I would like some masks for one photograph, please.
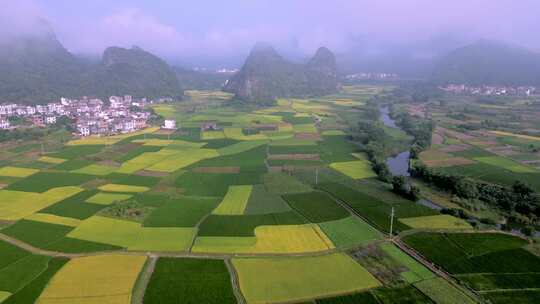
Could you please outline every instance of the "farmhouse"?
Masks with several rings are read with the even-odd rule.
[[[177,121],[168,119],[164,121],[164,126],[163,124],[162,129],[173,130],[177,128],[176,126],[176,122]]]
[[[210,131],[219,130],[218,126],[216,121],[207,121],[209,122],[204,122],[201,126],[201,131]]]

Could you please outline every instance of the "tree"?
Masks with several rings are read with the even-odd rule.
[[[456,185],[456,193],[459,197],[469,199],[475,199],[479,196],[478,190],[476,184],[473,180],[468,179],[464,178],[466,179],[460,179]]]

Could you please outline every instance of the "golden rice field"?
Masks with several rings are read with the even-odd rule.
[[[196,228],[164,228],[142,227],[140,223],[124,220],[98,216],[93,216],[81,222],[78,227],[69,233],[68,237],[89,241],[108,244],[126,248],[129,250],[154,251],[188,251],[196,232]]]
[[[0,176],[14,177],[18,177],[22,178],[27,177],[40,171],[36,169],[27,168],[23,168],[8,166],[7,166],[5,167],[0,168]]]
[[[251,304],[289,302],[299,302],[319,297],[350,293],[380,286],[382,284],[359,264],[345,254],[341,253],[312,257],[261,258],[234,258],[232,262],[239,278],[240,288],[247,302]]]
[[[78,219],[66,217],[59,216],[51,214],[41,213],[35,213],[31,215],[25,218],[25,219],[35,221],[47,223],[56,224],[73,227],[75,227],[79,225],[81,221]]]
[[[307,224],[303,225],[288,225],[260,226],[255,229],[256,238],[250,237],[197,237],[191,252],[208,253],[238,253],[283,254],[308,253],[326,251],[335,248],[334,244],[331,241],[323,232],[318,225],[312,224]]]
[[[69,187],[62,187],[54,188],[42,193],[37,193],[20,191],[0,190],[0,219],[14,221],[27,217],[38,211],[64,199],[74,195],[84,190],[79,187],[67,186]]]
[[[415,229],[472,229],[472,227],[467,221],[448,215],[434,215],[432,216],[427,216],[408,218],[400,218],[399,221],[408,226]]]
[[[126,200],[132,197],[132,195],[128,194],[106,193],[98,193],[93,196],[87,199],[86,202],[91,203],[106,205],[112,204],[112,203]]]
[[[377,176],[372,170],[370,162],[366,160],[356,160],[358,161],[337,162],[330,164],[330,167],[354,179],[361,179],[368,178]]]
[[[120,304],[130,304],[133,288],[139,274],[143,267],[146,260],[146,256],[108,255],[100,255],[85,257],[75,258],[71,260],[58,272],[54,276],[38,299],[37,303],[42,304],[87,303]]]
[[[243,215],[252,190],[252,185],[244,185],[242,186],[230,186],[227,193],[217,208],[213,210],[212,214],[221,215]]]
[[[143,186],[124,185],[122,184],[105,184],[107,185],[100,186],[98,189],[102,191],[109,192],[131,192],[136,193],[145,192],[149,190],[150,188]]]

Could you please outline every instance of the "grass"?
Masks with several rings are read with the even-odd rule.
[[[11,244],[4,241],[0,241],[0,269],[1,269],[7,266],[28,255],[30,253],[16,246]]]
[[[212,214],[221,215],[239,215],[243,214],[248,202],[249,198],[251,194],[252,186],[244,185],[246,186],[230,186],[228,191],[222,201],[212,212]]]
[[[90,161],[83,159],[71,159],[59,164],[54,166],[53,168],[54,170],[71,171],[79,169],[90,165],[94,163]]]
[[[52,157],[66,159],[73,159],[99,153],[104,147],[104,145],[87,145],[83,146],[64,146],[60,151],[53,153],[46,155]]]
[[[202,220],[204,216],[210,213],[219,203],[219,199],[215,198],[183,197],[181,198],[172,200],[168,200],[165,204],[154,211],[145,219],[144,224],[145,227],[194,227]]]
[[[491,157],[480,157],[474,158],[474,160],[487,164],[496,166],[517,173],[538,173],[538,170],[526,166],[518,163],[512,160],[503,157],[493,156]]]
[[[29,216],[38,211],[83,191],[83,189],[78,187],[61,187],[57,188],[51,189],[43,193],[37,193],[18,191],[0,190],[0,219],[14,221]]]
[[[223,156],[236,154],[240,153],[245,152],[258,147],[267,143],[267,141],[243,141],[245,142],[240,142],[220,148],[217,150],[219,154]]]
[[[104,193],[98,193],[85,200],[85,202],[104,205],[108,205],[117,202],[126,200],[131,198],[133,196],[129,194]]]
[[[317,129],[314,124],[296,124],[294,125],[293,126],[293,130],[298,133],[317,133]]]
[[[83,257],[72,259],[63,267],[56,274],[49,283],[37,301],[43,304],[62,303],[66,303],[66,299],[72,302],[83,303],[91,299],[96,302],[103,303],[130,303],[131,299],[132,290],[140,270],[141,271],[146,260],[146,256],[106,255]]]
[[[496,290],[513,289],[540,288],[540,273],[521,273],[499,274],[489,274],[477,274],[459,275],[458,277],[459,281],[477,291],[485,291]]]
[[[301,214],[310,221],[314,223],[319,223],[337,220],[345,218],[349,216],[349,212],[339,205],[327,194],[323,192],[315,191],[313,192],[283,195],[283,197],[293,209]]]
[[[449,215],[434,215],[432,216],[427,216],[408,218],[400,218],[399,221],[408,226],[415,229],[472,229],[472,227],[469,223],[462,219],[457,218]]]
[[[379,245],[382,251],[400,264],[407,268],[408,270],[399,274],[407,283],[413,283],[424,280],[433,278],[436,276],[431,271],[419,263],[411,257],[392,244],[390,243],[386,243]]]
[[[176,179],[175,186],[183,190],[185,195],[196,196],[206,196],[223,197],[227,192],[230,185],[249,185],[254,183],[258,179],[260,174],[256,172],[240,172],[239,174],[209,173],[185,172]],[[212,187],[207,186],[212,184]]]
[[[142,227],[139,223],[99,216],[94,216],[84,221],[76,228],[67,235],[68,237],[83,240],[112,245],[125,248],[129,250],[177,251],[183,251],[188,250],[190,246],[196,230],[189,228],[152,228]]]
[[[6,300],[1,303],[5,304],[21,304],[34,303],[42,292],[53,276],[67,263],[68,259],[58,258],[50,259],[46,269],[42,272],[30,282],[21,289],[12,295]]]
[[[350,249],[359,246],[363,246],[369,244],[369,243],[382,238],[382,234],[373,228],[368,224],[362,220],[354,216],[350,216],[343,219],[318,224],[321,228],[338,249]]]
[[[124,185],[122,184],[107,184],[102,186],[98,187],[99,190],[109,192],[121,192],[136,193],[145,192],[149,190],[150,190],[150,188],[143,186]]]
[[[145,293],[144,298],[144,303],[220,303],[236,303],[236,301],[231,284],[231,279],[227,268],[222,260],[196,259],[159,258]]]
[[[413,285],[426,295],[430,297],[435,303],[442,304],[452,304],[457,303],[468,304],[472,304],[477,303],[473,299],[466,295],[443,278],[435,278],[418,282]]]
[[[70,232],[74,227],[55,224],[26,220],[21,220],[13,225],[1,230],[2,233],[39,248],[43,248],[47,245],[56,241],[62,238]]]
[[[9,166],[4,167],[0,168],[0,176],[14,177],[25,178],[38,172],[40,171],[36,169],[24,168],[15,167]]]
[[[29,220],[41,222],[55,224],[72,227],[76,227],[80,222],[80,220],[78,219],[71,218],[67,217],[63,217],[51,214],[43,213],[35,213],[30,216],[24,219]]]
[[[416,304],[429,304],[433,303],[430,298],[429,298],[416,288],[411,285],[402,286],[395,287],[389,287],[379,288],[372,291],[372,292],[379,301],[380,303],[403,304],[415,303]]]
[[[50,257],[39,255],[29,255],[4,268],[0,269],[0,290],[15,293],[26,285],[47,268]]]
[[[247,206],[245,210],[245,214],[266,214],[286,212],[291,210],[290,206],[283,200],[281,196],[273,193],[268,192],[263,185],[254,185],[251,192]]]
[[[540,258],[521,248],[526,245],[526,241],[520,238],[503,234],[495,233],[450,233],[446,234],[438,233],[429,233],[418,233],[404,237],[405,242],[424,256],[453,274],[478,273],[508,273],[531,272],[540,272]]]
[[[379,304],[379,303],[372,293],[368,292],[363,292],[361,293],[356,293],[352,295],[348,295],[329,298],[323,299],[318,299],[314,302],[317,304]]]
[[[72,186],[78,186],[95,178],[89,175],[65,172],[39,172],[9,185],[8,190],[35,192],[39,192],[41,193],[53,188]]]
[[[354,179],[362,179],[371,177],[375,177],[376,175],[371,168],[369,161],[363,160],[357,160],[355,161],[341,162],[337,162],[330,164],[330,167]]]
[[[83,203],[89,198],[95,195],[99,191],[95,190],[87,190],[76,194],[58,202],[50,206],[40,210],[40,213],[46,213],[55,215],[63,217],[67,217],[79,219],[85,219],[95,214],[105,207],[105,205],[89,203]]]
[[[491,303],[496,304],[503,304],[507,303],[524,304],[533,303],[537,302],[537,301],[540,296],[540,290],[515,290],[517,291],[512,291],[492,292],[485,294],[485,297],[489,299]]]
[[[232,262],[238,274],[241,291],[248,303],[267,303],[297,301],[307,300],[319,297],[328,296],[363,290],[379,286],[381,285],[370,273],[345,254],[338,253],[324,256],[293,258],[234,258]]]
[[[266,189],[269,193],[280,194],[300,193],[312,191],[312,188],[308,185],[303,183],[299,180],[292,176],[282,173],[268,173],[263,175],[262,179]]]

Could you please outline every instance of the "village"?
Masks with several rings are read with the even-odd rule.
[[[38,127],[44,127],[55,124],[60,117],[67,117],[73,122],[72,126],[78,136],[101,135],[107,136],[115,134],[132,132],[147,127],[148,121],[151,113],[143,110],[146,105],[158,102],[167,102],[172,101],[166,98],[162,98],[156,101],[143,98],[137,99],[129,95],[109,97],[108,107],[101,99],[84,97],[80,99],[75,99],[61,98],[60,101],[41,105],[23,105],[14,103],[0,104],[0,129],[8,130],[17,128],[21,125],[12,123],[13,118],[22,119],[26,122],[25,126]],[[168,128],[175,127],[171,122],[166,122]]]
[[[450,84],[445,86],[441,86],[438,88],[448,93],[457,94],[484,95],[487,96],[529,96],[534,95],[537,91],[536,87],[528,86],[520,86],[516,87],[508,86],[497,86],[491,85],[475,86],[471,86],[463,84]]]

